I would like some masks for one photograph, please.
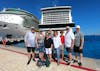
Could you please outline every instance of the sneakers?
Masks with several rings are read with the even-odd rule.
[[[37,62],[35,61],[37,60],[33,59],[34,62]]]
[[[30,61],[29,62],[28,60],[27,65],[29,65]]]
[[[80,66],[82,66],[82,63],[80,62],[77,64]]]
[[[67,65],[71,65],[71,61],[68,61]]]
[[[57,65],[59,65],[59,61],[57,61]]]
[[[32,57],[32,55],[31,55],[27,63],[27,65],[30,64]]]
[[[79,61],[74,59],[73,62],[73,63],[77,63]]]
[[[29,65],[31,60],[30,58],[27,63],[27,65]]]

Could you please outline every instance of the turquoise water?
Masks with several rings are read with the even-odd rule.
[[[85,36],[85,39],[83,53],[84,57],[95,58],[96,59],[100,59],[100,36]],[[24,43],[20,43],[13,46],[21,47],[23,47],[21,48],[25,47]],[[64,53],[66,54],[66,50]]]

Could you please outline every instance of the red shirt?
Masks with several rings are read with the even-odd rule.
[[[61,40],[61,43],[64,44],[64,36],[60,36]]]

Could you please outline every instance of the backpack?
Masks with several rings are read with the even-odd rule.
[[[38,60],[36,65],[39,67],[41,67],[45,65],[45,62],[40,59]]]
[[[39,58],[39,48],[36,48],[35,51],[35,57],[38,58]]]
[[[50,66],[50,62],[49,59],[46,59],[45,63],[46,67],[49,67]]]
[[[44,55],[45,60],[46,58],[45,63],[46,67],[49,67],[50,66],[50,62],[49,59],[45,53]]]

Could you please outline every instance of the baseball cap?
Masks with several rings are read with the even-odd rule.
[[[35,27],[31,27],[31,31],[32,29],[35,30]]]
[[[80,28],[80,25],[77,25],[76,28]]]
[[[66,29],[70,29],[69,25],[68,27],[67,25]]]
[[[39,32],[43,32],[43,30],[39,30]]]

